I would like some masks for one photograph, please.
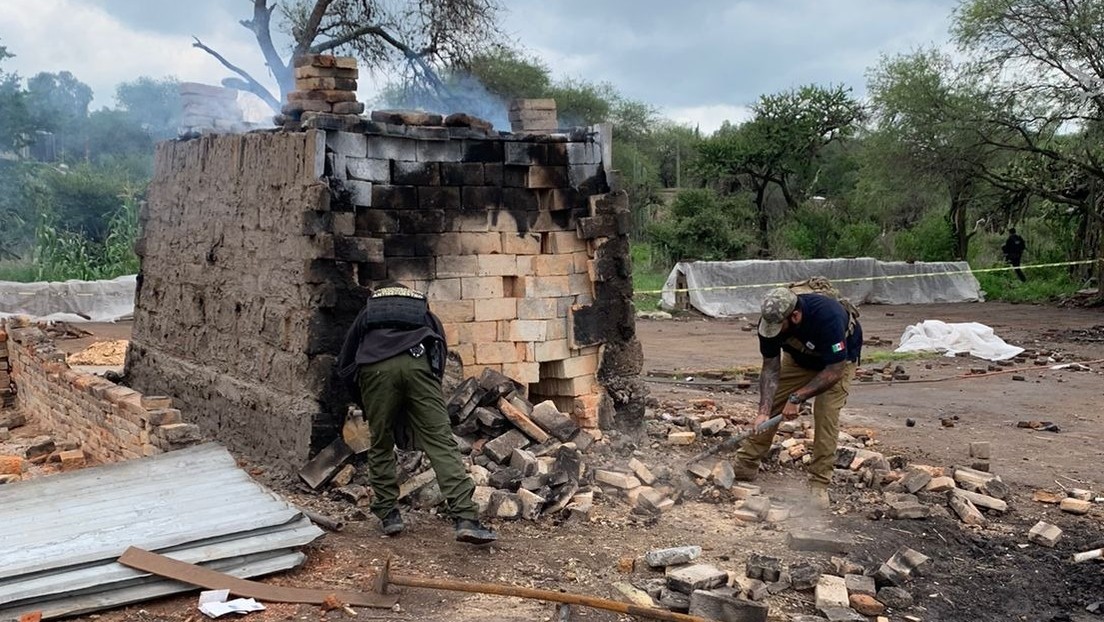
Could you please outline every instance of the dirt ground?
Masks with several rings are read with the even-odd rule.
[[[889,618],[926,620],[1100,620],[1084,608],[1104,598],[1104,562],[1069,563],[1072,553],[1104,545],[1104,507],[1100,503],[1088,516],[1073,516],[1031,500],[1033,488],[1079,487],[1104,493],[1104,362],[1091,365],[1093,372],[1033,370],[961,379],[953,378],[985,363],[971,358],[930,357],[902,362],[910,382],[854,383],[841,425],[873,427],[884,455],[903,455],[918,463],[942,466],[968,463],[967,443],[987,439],[993,444],[992,470],[1012,486],[1009,512],[984,527],[967,527],[956,519],[890,520],[880,516],[877,495],[839,483],[833,489],[833,512],[774,524],[747,524],[734,519],[732,501],[718,495],[680,503],[657,520],[632,515],[626,503],[615,495],[600,496],[588,524],[556,525],[549,521],[496,523],[502,542],[479,549],[453,542],[450,523],[427,512],[407,512],[407,532],[392,540],[380,537],[374,520],[358,520],[364,513],[325,494],[308,493],[290,477],[258,471],[258,478],[297,503],[349,521],[344,529],[307,548],[306,566],[265,580],[293,586],[370,589],[372,574],[386,556],[393,556],[392,573],[513,584],[618,599],[613,583],[660,576],[639,564],[628,573],[626,563],[653,548],[697,543],[703,548],[702,561],[740,574],[750,553],[774,554],[789,563],[811,559],[830,569],[829,554],[794,552],[785,545],[787,532],[809,528],[838,530],[857,541],[848,557],[869,567],[885,560],[902,544],[932,557],[928,568],[908,586],[917,605]],[[590,454],[590,465],[622,465],[633,455],[654,468],[671,467],[673,472],[707,444],[673,449],[663,442],[668,428],[661,416],[690,412],[692,399],[711,398],[735,421],[744,421],[758,399],[754,389],[742,391],[706,385],[738,368],[758,368],[755,332],[745,330],[748,321],[692,319],[639,321],[654,402],[647,437],[635,441],[611,435]],[[884,339],[887,344],[864,349],[870,359],[890,350],[907,325],[925,319],[984,322],[1010,343],[1063,356],[1063,360],[1104,360],[1104,312],[985,303],[975,304],[864,307],[862,320],[867,340]],[[552,604],[517,599],[409,589],[402,593],[400,612],[362,609],[355,618],[339,610],[326,613],[316,606],[278,605],[248,616],[249,620],[354,620],[500,621],[557,619]],[[151,621],[198,622],[194,595],[141,604],[83,618],[111,622]],[[802,473],[789,469],[765,474],[757,483],[774,499],[799,504],[804,495]],[[768,599],[771,620],[789,620],[794,614],[814,614],[811,593],[789,590]],[[1027,529],[1042,518],[1066,531],[1053,550],[1026,543]],[[1053,420],[1061,432],[1040,432],[1014,427],[1018,420]],[[619,615],[575,608],[571,620],[620,620]],[[127,325],[90,328],[102,339],[119,339]],[[76,352],[90,344],[74,342],[63,347]],[[953,428],[942,427],[940,419],[958,417]]]

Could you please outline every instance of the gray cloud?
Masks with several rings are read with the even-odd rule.
[[[556,75],[609,82],[627,96],[649,102],[680,118],[716,124],[718,116],[753,103],[759,95],[811,83],[848,85],[861,95],[865,89],[865,73],[883,53],[903,52],[919,46],[945,45],[950,12],[958,0],[746,0],[731,2],[699,0],[508,0],[503,25],[511,37],[546,61]],[[251,34],[237,22],[250,16],[250,4],[244,0],[191,0],[187,2],[151,2],[147,0],[36,0],[43,9],[30,12],[17,6],[26,0],[0,0],[0,13],[20,12],[7,28],[0,22],[0,40],[20,55],[11,64],[23,74],[69,69],[96,89],[97,103],[106,105],[116,82],[147,75],[216,81],[229,74],[201,52],[189,49],[190,35],[199,36],[265,80],[265,71]]]
[[[636,2],[596,2],[592,0],[515,0],[507,24],[521,42],[538,51],[551,51],[547,59],[554,68],[590,79],[608,81],[628,95],[667,107],[712,104],[747,105],[763,94],[809,83],[842,83],[863,92],[866,71],[884,52],[903,52],[915,47],[944,44],[953,0],[749,0],[734,2],[640,0]]]

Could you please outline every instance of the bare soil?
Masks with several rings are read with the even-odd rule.
[[[732,500],[707,492],[697,500],[680,503],[657,520],[635,516],[616,494],[600,498],[587,524],[556,525],[552,521],[495,523],[502,542],[482,549],[455,543],[448,521],[424,511],[406,512],[407,531],[395,539],[382,538],[364,512],[326,494],[308,493],[289,476],[252,467],[251,473],[296,503],[349,521],[345,529],[307,548],[306,566],[265,581],[294,586],[370,589],[373,573],[387,556],[393,556],[392,573],[514,584],[619,599],[612,583],[662,576],[630,562],[652,548],[689,544],[703,546],[702,561],[740,574],[750,553],[777,554],[786,564],[811,559],[830,569],[829,554],[792,552],[785,544],[787,532],[809,528],[838,530],[856,539],[849,557],[868,566],[877,565],[903,544],[932,557],[928,567],[908,587],[917,604],[907,611],[889,613],[890,619],[951,620],[1099,620],[1084,608],[1104,598],[1104,562],[1070,563],[1074,552],[1104,546],[1104,508],[1099,504],[1088,516],[1073,516],[1031,500],[1033,488],[1078,487],[1104,492],[1103,364],[1093,364],[1090,372],[1034,370],[958,379],[954,377],[986,363],[973,359],[933,357],[902,362],[910,382],[854,383],[842,425],[874,428],[882,453],[904,455],[919,463],[943,466],[968,463],[967,443],[984,439],[993,443],[992,470],[1012,485],[1009,512],[979,529],[947,517],[913,521],[880,518],[878,494],[841,484],[834,487],[831,514],[791,519],[779,524],[747,524],[734,519]],[[654,399],[647,437],[632,440],[612,434],[590,454],[591,465],[622,465],[633,455],[653,467],[679,473],[685,460],[714,441],[674,449],[663,443],[668,427],[661,416],[693,413],[692,399],[713,398],[720,413],[740,422],[753,412],[757,391],[713,387],[711,377],[740,376],[731,370],[758,368],[759,360],[754,332],[744,330],[748,321],[691,319],[638,322]],[[868,356],[889,350],[907,325],[925,319],[984,322],[1005,340],[1033,351],[1057,352],[1067,361],[1104,359],[1104,348],[1095,338],[1104,333],[1104,312],[985,303],[981,304],[865,307],[862,320],[867,339],[890,344],[865,349]],[[272,605],[249,620],[406,620],[459,621],[552,620],[556,611],[549,603],[408,588],[402,594],[400,612],[362,609],[355,619],[340,610],[325,612],[316,606]],[[84,618],[111,622],[150,621],[196,622],[201,618],[193,595],[140,604]],[[801,505],[804,474],[788,469],[763,474],[757,483],[776,500]],[[772,621],[814,612],[811,593],[789,590],[769,599]],[[1065,534],[1053,550],[1027,543],[1026,531],[1040,518],[1060,526]],[[1053,420],[1061,432],[1040,432],[1014,427],[1018,420]],[[619,615],[576,608],[573,620],[619,620]],[[113,325],[102,338],[119,340],[120,325]],[[942,427],[941,418],[954,420],[954,428]]]

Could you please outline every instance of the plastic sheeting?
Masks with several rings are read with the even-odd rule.
[[[869,258],[848,259],[780,260],[776,261],[752,260],[721,262],[681,262],[674,267],[663,288],[661,306],[666,309],[674,309],[676,302],[675,291],[680,275],[684,276],[690,303],[697,310],[711,317],[720,317],[758,313],[763,295],[772,287],[817,276],[828,277],[842,294],[856,304],[905,304],[975,302],[984,299],[977,280],[970,272],[967,262],[933,262],[927,263],[885,262]],[[845,281],[841,279],[863,279],[854,281]]]
[[[961,352],[966,352],[973,356],[992,361],[1005,360],[1019,355],[1025,349],[1015,346],[1009,345],[996,335],[991,327],[980,323],[947,323],[937,320],[926,320],[918,324],[908,326],[904,332],[896,352],[944,352],[946,356],[952,357]]]
[[[35,321],[96,322],[113,322],[133,316],[136,282],[136,275],[127,275],[112,280],[94,281],[35,282],[27,283],[0,281],[0,318],[16,315],[31,316]]]

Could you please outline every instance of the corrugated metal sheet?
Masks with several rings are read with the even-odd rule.
[[[210,443],[145,459],[102,466],[0,487],[0,601],[0,621],[9,613],[44,609],[44,603],[78,603],[82,612],[96,603],[115,603],[141,593],[164,594],[164,580],[122,566],[114,561],[129,546],[158,551],[182,561],[237,568],[244,573],[254,566],[268,568],[273,564],[258,561],[317,539],[322,533],[293,507],[254,481],[238,467],[232,456],[220,445]],[[60,616],[77,613],[69,604],[59,604]],[[281,564],[299,557],[283,555]]]

